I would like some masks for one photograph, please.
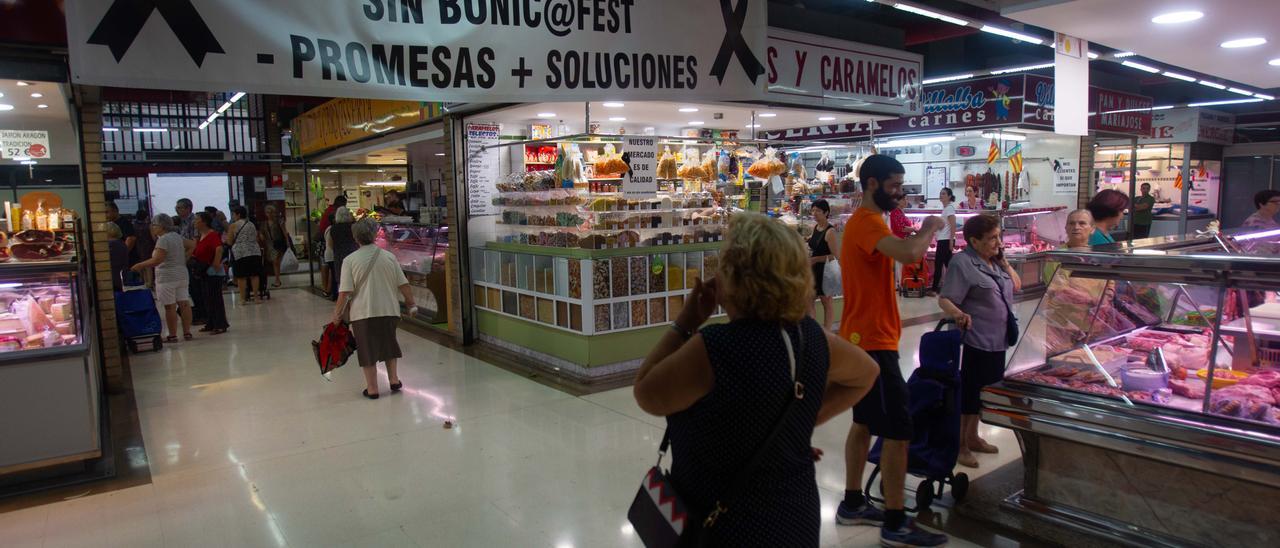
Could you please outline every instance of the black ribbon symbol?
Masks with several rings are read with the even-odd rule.
[[[736,54],[740,64],[754,85],[759,75],[764,74],[765,68],[755,56],[742,35],[742,28],[745,23],[749,2],[748,0],[738,0],[737,7],[731,7],[731,0],[720,0],[721,14],[726,27],[726,33],[710,73],[722,84],[727,69],[732,57]]]
[[[153,11],[157,9],[197,66],[201,66],[208,53],[226,53],[190,0],[115,0],[89,38],[88,44],[107,45],[118,63],[126,54]]]

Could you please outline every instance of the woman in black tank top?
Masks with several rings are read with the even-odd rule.
[[[811,268],[814,276],[814,285],[816,298],[822,302],[823,310],[823,328],[828,331],[832,330],[834,317],[833,304],[833,296],[825,294],[823,290],[823,281],[825,268],[828,261],[837,259],[833,252],[835,236],[829,223],[830,206],[826,200],[820,199],[813,202],[811,211],[817,223],[813,232],[808,241]],[[811,301],[808,312],[811,317],[816,317],[816,312]]]

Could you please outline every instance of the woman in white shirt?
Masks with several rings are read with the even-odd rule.
[[[943,207],[941,217],[944,222],[944,226],[936,235],[936,247],[933,277],[931,289],[928,293],[929,296],[936,296],[940,288],[945,269],[949,264],[953,254],[953,240],[956,230],[956,210],[953,192],[950,188],[943,187],[938,195]]]
[[[414,314],[416,307],[408,281],[394,255],[374,245],[379,226],[371,220],[365,219],[352,224],[352,235],[361,248],[346,257],[341,268],[339,294],[331,320],[333,324],[340,322],[349,303],[349,317],[357,348],[357,357],[366,382],[366,389],[361,393],[368,399],[379,399],[376,365],[379,361],[385,362],[391,392],[398,392],[404,387],[397,373],[397,361],[402,355],[396,337],[401,310],[397,292],[402,296],[410,314]]]
[[[189,290],[189,274],[186,262],[188,250],[186,241],[176,232],[172,217],[166,214],[159,214],[154,217],[150,226],[151,234],[157,238],[151,258],[133,265],[132,270],[140,272],[155,266],[156,299],[164,309],[168,335],[164,341],[170,343],[176,342],[180,318],[184,340],[191,340],[192,310],[192,302]]]

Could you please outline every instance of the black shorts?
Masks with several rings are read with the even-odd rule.
[[[825,263],[820,263],[812,265],[811,270],[812,270],[815,282],[815,295],[819,297],[824,296],[823,284],[825,272]]]
[[[866,352],[880,366],[880,373],[876,382],[866,396],[853,407],[854,422],[866,426],[872,435],[887,439],[908,441],[912,439],[913,427],[909,404],[907,387],[899,367],[899,352],[881,350]]]
[[[262,271],[262,256],[258,255],[255,255],[242,258],[235,259],[232,264],[233,275],[237,278],[247,278],[259,276]]]
[[[1002,380],[1004,373],[1006,353],[981,350],[965,344],[963,350],[963,356],[961,366],[961,389],[960,393],[962,414],[975,415],[980,413],[980,393],[983,388]]]

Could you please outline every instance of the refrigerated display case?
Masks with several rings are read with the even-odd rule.
[[[419,308],[417,315],[413,319],[429,324],[444,323],[448,321],[446,301],[447,287],[446,259],[449,247],[448,238],[448,227],[439,225],[383,221],[376,243],[394,255],[408,279]]]
[[[1266,340],[1276,315],[1275,292],[1280,286],[1280,257],[1240,246],[1258,236],[1237,234],[1176,237],[1142,241],[1142,246],[1119,244],[1086,251],[1054,251],[1047,256],[1061,264],[1007,365],[1005,380],[983,391],[982,421],[1015,430],[1023,448],[1024,488],[1004,502],[1011,507],[1122,542],[1139,545],[1276,545],[1280,540],[1280,519],[1267,502],[1280,494],[1280,348]]]
[[[22,260],[36,255],[17,251],[0,263],[0,476],[44,467],[96,458],[101,456],[99,350],[97,338],[88,334],[98,332],[90,304],[89,276],[83,263],[79,260],[78,237],[49,244],[13,244],[43,246],[51,258]],[[66,231],[63,236],[79,232]]]

